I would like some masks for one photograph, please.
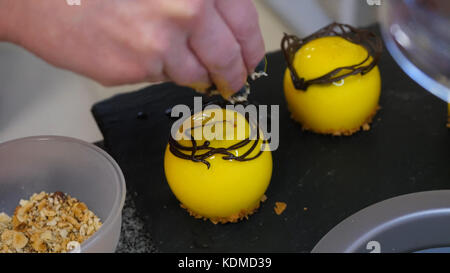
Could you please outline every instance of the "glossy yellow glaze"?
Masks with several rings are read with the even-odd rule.
[[[217,154],[211,156],[206,160],[211,164],[209,170],[205,164],[184,159],[177,157],[170,152],[168,144],[165,154],[164,164],[166,177],[172,191],[178,199],[193,215],[210,219],[214,222],[235,222],[251,214],[258,206],[270,182],[272,170],[272,159],[270,151],[265,151],[257,158],[249,161],[223,160],[223,155]],[[220,110],[223,115],[218,115],[212,111],[206,110],[201,113],[197,113],[185,121],[178,132],[178,137],[182,134],[190,134],[201,138],[196,142],[201,146],[208,138],[211,147],[217,148],[222,147],[228,147],[239,142],[249,136],[249,123],[241,114],[230,110]],[[234,155],[238,156],[248,151],[252,145],[248,145],[232,151]],[[252,157],[260,152],[263,142],[259,140],[255,150],[249,155]],[[192,147],[192,142],[188,139],[177,140],[182,145]],[[223,140],[211,139],[214,135],[222,136]],[[246,129],[238,134],[236,128]],[[196,125],[194,121],[200,122],[203,126]]]
[[[339,82],[328,84],[316,84],[309,86],[306,91],[296,90],[293,85],[289,70],[286,70],[284,81],[284,90],[286,99],[293,118],[302,124],[305,129],[324,134],[342,134],[349,135],[358,130],[364,125],[365,130],[372,117],[377,112],[381,86],[380,74],[377,65],[367,74],[350,76]],[[363,62],[368,53],[364,47],[350,42],[340,37],[323,37],[312,41],[303,46],[295,55],[294,66],[299,76],[309,80],[322,76],[339,67],[354,65]],[[373,59],[369,58],[364,64],[365,65]]]

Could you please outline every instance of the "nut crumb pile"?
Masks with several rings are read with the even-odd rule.
[[[89,210],[85,204],[72,197],[61,192],[56,192],[52,194],[42,192],[38,194],[33,194],[29,200],[21,200],[20,205],[16,208],[12,217],[10,217],[4,213],[0,213],[0,253],[63,253],[79,249],[81,243],[91,236],[100,228],[102,224],[100,220],[93,212]]]

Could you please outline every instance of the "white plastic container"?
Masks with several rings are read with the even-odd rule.
[[[73,138],[54,136],[36,136],[15,140],[0,144],[0,211],[12,215],[20,199],[27,199],[34,193],[45,191],[50,193],[58,191],[64,192],[85,203],[101,220],[103,224],[98,231],[81,245],[81,252],[114,252],[118,243],[121,227],[121,215],[125,198],[126,188],[123,175],[118,165],[106,152],[91,144]]]

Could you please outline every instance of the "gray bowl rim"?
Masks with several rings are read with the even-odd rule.
[[[450,190],[432,190],[407,194],[395,197],[379,202],[359,211],[342,221],[327,233],[316,245],[313,249],[311,253],[349,253],[356,252],[376,234],[381,234],[387,230],[401,226],[406,221],[411,222],[440,217],[450,217]],[[423,246],[417,246],[419,250]]]
[[[101,156],[112,166],[115,171],[116,177],[115,183],[117,183],[118,189],[116,196],[114,198],[114,204],[108,216],[107,216],[99,230],[81,244],[81,252],[95,243],[99,239],[101,235],[108,232],[113,227],[113,223],[121,216],[126,194],[126,185],[123,173],[115,160],[106,152],[100,148],[92,144],[82,140],[66,136],[48,135],[40,135],[38,136],[31,136],[7,141],[0,144],[0,150],[3,148],[13,144],[19,144],[23,142],[38,141],[53,141],[64,142],[81,145],[85,148],[89,149]]]

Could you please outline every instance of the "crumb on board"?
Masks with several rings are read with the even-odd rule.
[[[268,199],[266,195],[264,194],[261,198],[261,202],[264,202]]]
[[[364,123],[362,127],[363,131],[369,131],[371,127],[370,126],[368,123],[365,123],[365,125]]]
[[[281,215],[284,211],[286,209],[287,205],[285,202],[275,202],[275,205],[274,210],[277,215]]]

